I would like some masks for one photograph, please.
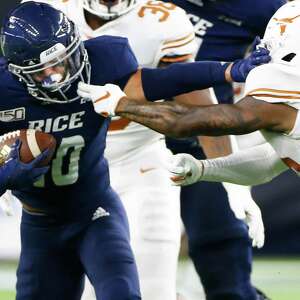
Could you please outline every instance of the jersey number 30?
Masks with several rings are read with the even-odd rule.
[[[148,1],[146,4],[141,7],[138,13],[139,17],[144,17],[146,12],[150,12],[153,14],[158,14],[160,15],[159,22],[163,22],[166,21],[170,14],[170,11],[174,10],[176,7],[177,6],[172,3],[167,3],[160,1]]]

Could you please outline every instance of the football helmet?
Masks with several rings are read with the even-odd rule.
[[[97,16],[105,20],[112,20],[120,16],[125,14],[131,10],[138,4],[137,0],[78,0],[80,1],[83,8],[92,14]]]
[[[300,37],[299,33],[300,23],[300,1],[296,0],[288,3],[282,6],[273,16],[270,20],[267,26],[261,45],[268,49],[270,51],[270,55],[272,59],[271,62],[284,64],[292,66],[300,66]]]
[[[90,81],[90,67],[87,52],[85,48],[75,25],[60,11],[47,4],[30,1],[19,5],[9,13],[4,22],[1,32],[1,46],[4,56],[8,61],[8,70],[14,74],[23,82],[27,85],[28,92],[37,99],[54,103],[63,103],[75,101],[81,97],[77,96],[69,98],[66,93],[74,81],[79,78],[83,81],[89,83]]]

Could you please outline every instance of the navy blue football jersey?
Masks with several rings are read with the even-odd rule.
[[[50,214],[62,215],[66,218],[89,212],[99,205],[100,201],[105,201],[105,196],[109,189],[109,178],[107,164],[103,156],[106,136],[109,120],[102,117],[94,111],[92,103],[83,99],[65,104],[50,104],[44,103],[30,96],[25,86],[13,75],[7,69],[0,73],[0,134],[24,128],[38,129],[53,134],[57,141],[57,148],[48,173],[32,187],[12,192],[22,201],[32,207],[45,211]],[[91,84],[102,85],[109,83],[118,84],[122,89],[130,77],[138,68],[137,62],[128,44],[127,39],[108,36],[102,36],[85,42],[91,66]],[[68,92],[70,97],[75,97],[79,78],[71,87]]]

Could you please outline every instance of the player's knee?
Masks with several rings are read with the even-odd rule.
[[[138,286],[133,286],[126,278],[118,277],[112,279],[105,283],[101,289],[99,291],[99,295],[98,297],[98,293],[96,288],[97,299],[101,297],[101,300],[141,300],[141,298]]]

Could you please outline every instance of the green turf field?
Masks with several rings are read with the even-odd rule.
[[[269,295],[272,300],[300,300],[300,258],[296,259],[290,259],[284,260],[280,259],[276,260],[262,260],[264,259],[255,260],[254,267],[254,273],[253,280],[256,285],[261,288]]]
[[[0,299],[3,300],[10,300],[15,299],[14,296],[15,298],[15,293],[13,291],[9,291],[3,290],[4,291],[0,291]]]
[[[296,258],[294,259],[256,259],[254,265],[253,280],[257,287],[261,288],[273,300],[300,300],[300,258]],[[178,278],[178,288],[181,293],[186,296],[188,300],[203,300],[203,294],[192,266],[189,261],[185,260],[180,262]],[[15,275],[14,277],[15,268],[14,264],[0,264],[0,300],[13,300],[15,295],[13,289],[15,282]]]

